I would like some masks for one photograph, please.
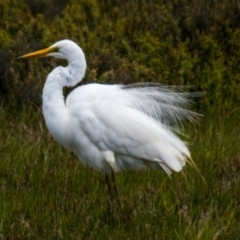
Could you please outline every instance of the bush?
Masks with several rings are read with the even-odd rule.
[[[240,3],[236,1],[211,1],[203,0],[190,2],[185,0],[166,1],[162,0],[144,1],[101,1],[91,0],[87,1],[65,0],[60,2],[55,0],[33,1],[26,0],[12,1],[8,0],[0,3],[0,11],[3,17],[0,23],[0,91],[2,98],[12,97],[18,102],[32,101],[39,104],[43,84],[49,71],[59,62],[52,59],[28,61],[13,60],[18,56],[51,44],[61,39],[68,38],[73,40],[80,44],[86,55],[88,66],[85,82],[128,83],[139,81],[154,81],[167,84],[186,85],[194,85],[196,89],[201,89],[208,92],[206,101],[209,106],[227,105],[231,106],[240,100],[239,94],[240,90],[239,75],[240,47],[239,43],[240,31]]]

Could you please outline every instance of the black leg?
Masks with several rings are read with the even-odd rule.
[[[116,200],[120,208],[121,208],[120,199],[118,190],[115,178],[115,173],[112,167],[110,167],[111,171],[112,180],[114,195],[115,195],[114,197]]]
[[[111,204],[110,200],[111,194],[111,185],[110,183],[108,174],[105,174],[105,182],[106,194],[107,206],[107,210],[110,217],[111,208]]]

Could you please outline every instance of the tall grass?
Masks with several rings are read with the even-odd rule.
[[[0,103],[0,239],[180,239],[184,240],[203,239],[240,239],[240,137],[239,78],[240,50],[239,46],[240,30],[240,1],[188,1],[184,0],[170,1],[161,0],[143,1],[126,1],[30,0],[5,0],[0,2],[1,19],[0,24],[0,101],[14,100],[12,104]],[[208,93],[207,100],[199,105],[205,113],[199,124],[187,128],[189,146],[199,172],[188,165],[181,174],[174,174],[170,180],[165,173],[157,171],[124,172],[117,174],[117,183],[120,195],[121,207],[115,202],[112,203],[112,213],[108,212],[103,175],[95,170],[83,167],[74,155],[68,152],[53,140],[46,129],[40,109],[26,105],[30,101],[38,105],[40,100],[42,84],[48,72],[56,65],[55,60],[43,59],[39,61],[12,61],[18,56],[50,45],[63,38],[75,40],[84,49],[89,67],[84,82],[130,83],[138,81],[151,81],[174,85],[193,85]],[[25,106],[19,107],[24,102]]]
[[[33,107],[12,110],[3,105],[0,109],[0,150],[1,154],[0,167],[0,239],[185,239],[238,239],[240,232],[239,224],[240,220],[240,178],[239,174],[240,166],[240,139],[239,108],[227,115],[215,110],[208,112],[199,125],[191,126],[187,129],[193,158],[198,167],[200,174],[188,165],[182,174],[173,174],[172,179],[162,172],[149,170],[136,172],[122,172],[117,175],[117,183],[120,195],[121,207],[113,200],[111,216],[108,214],[103,175],[95,170],[83,167],[74,155],[70,154],[52,139],[45,126],[41,112]]]

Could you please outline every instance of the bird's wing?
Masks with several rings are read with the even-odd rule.
[[[91,143],[95,145],[101,151],[110,151],[119,154],[149,161],[156,162],[175,171],[180,171],[185,164],[186,158],[190,157],[190,153],[185,145],[176,135],[149,116],[136,109],[120,104],[115,103],[109,99],[109,101],[96,102],[86,107],[84,111],[77,111],[78,104],[71,110],[77,120],[78,126]]]

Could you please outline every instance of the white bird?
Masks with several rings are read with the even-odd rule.
[[[187,160],[192,158],[186,144],[176,135],[177,126],[185,119],[193,120],[197,114],[186,109],[192,95],[188,93],[184,93],[181,88],[173,88],[155,83],[142,83],[127,85],[86,84],[76,88],[64,99],[62,90],[64,86],[71,87],[81,81],[85,74],[86,66],[85,56],[81,48],[71,40],[62,40],[45,49],[24,55],[18,58],[25,58],[51,56],[67,60],[69,64],[65,67],[61,66],[56,67],[48,76],[43,89],[43,113],[47,127],[53,136],[62,146],[76,154],[82,163],[92,167],[106,174],[113,174],[121,170],[132,169],[130,170],[144,169],[148,167],[155,169],[163,169],[169,176],[173,170],[177,172],[182,170]]]

